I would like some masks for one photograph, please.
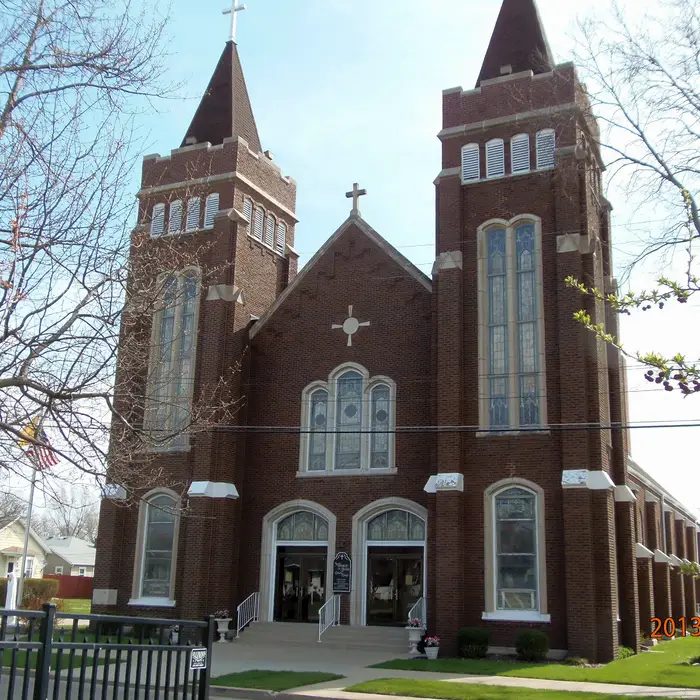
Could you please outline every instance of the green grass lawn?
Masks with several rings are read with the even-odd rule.
[[[439,698],[449,700],[617,700],[634,696],[578,692],[537,690],[491,686],[474,685],[441,681],[419,681],[411,679],[382,679],[359,684],[345,689],[351,692],[393,695],[427,698]]]
[[[91,610],[91,599],[61,599],[63,606],[63,612],[67,613],[82,614],[90,614]]]
[[[627,659],[613,662],[597,668],[580,668],[557,663],[532,664],[497,660],[441,659],[434,660],[420,659],[388,661],[375,666],[381,668],[479,675],[497,675],[558,680],[677,687],[700,688],[700,671],[698,667],[681,665],[694,656],[700,656],[700,638],[687,637],[659,644],[650,652],[644,652]]]
[[[249,688],[276,691],[283,691],[289,689],[340,679],[344,676],[327,673],[312,672],[272,671],[252,670],[249,671],[224,675],[212,679],[212,685],[242,688]]]
[[[26,666],[26,659],[27,651],[20,650],[16,652],[15,662],[17,669],[24,670]],[[12,663],[12,650],[6,649],[2,655],[2,667],[10,667]],[[70,653],[64,650],[61,660],[61,668],[65,669],[69,667],[70,659]],[[80,667],[82,660],[82,652],[77,652],[74,657],[73,665],[74,669]],[[36,669],[36,658],[37,652],[31,652],[33,656],[30,660],[30,669]],[[53,654],[52,668],[56,667],[57,654]],[[93,664],[93,659],[91,655],[88,659],[88,668],[91,668]],[[99,666],[104,664],[104,658],[99,658],[97,664]]]

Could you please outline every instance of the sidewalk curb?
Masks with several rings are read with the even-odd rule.
[[[319,696],[290,692],[290,690],[280,691],[275,691],[247,688],[239,688],[227,686],[218,686],[212,681],[210,685],[210,695],[215,695],[221,697],[241,698],[247,700],[269,700],[273,698],[276,700],[319,700]],[[345,688],[338,688],[338,690],[346,693]]]

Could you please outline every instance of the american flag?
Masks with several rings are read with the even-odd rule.
[[[50,445],[48,437],[43,429],[37,431],[36,422],[35,418],[23,431],[24,435],[37,441],[44,443],[43,445],[36,445],[27,441],[21,441],[19,445],[27,446],[27,455],[36,460],[40,469],[56,466],[59,460]]]

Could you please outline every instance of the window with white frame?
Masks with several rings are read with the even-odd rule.
[[[178,518],[178,504],[176,499],[167,493],[155,493],[148,497],[141,506],[139,543],[140,547],[135,578],[134,597],[138,599],[148,599],[156,601],[171,601],[173,597]]]
[[[480,315],[480,424],[485,428],[506,430],[543,425],[546,421],[545,385],[543,345],[543,304],[541,286],[541,235],[539,222],[521,219],[510,223],[498,223],[479,229],[480,247],[479,284],[484,293],[479,295]]]
[[[54,573],[57,575],[62,575],[64,570],[64,567],[61,565],[57,565],[56,564]]]
[[[529,172],[530,168],[530,138],[529,134],[519,134],[511,138],[511,171],[513,174]]]
[[[268,212],[265,218],[265,225],[264,244],[272,248],[274,246],[275,228],[275,218]]]
[[[151,237],[156,237],[162,235],[164,231],[165,211],[165,203],[158,203],[153,206],[152,213],[150,233]]]
[[[204,222],[204,229],[213,229],[215,218],[219,210],[219,193],[211,193],[206,199],[205,205]]]
[[[24,578],[33,578],[34,562],[34,557],[26,557],[25,563],[25,567]]]
[[[253,218],[252,233],[253,237],[261,241],[263,240],[264,218],[264,212],[262,208],[258,206],[254,206]]]
[[[78,575],[81,576],[85,576],[86,574],[86,568],[84,567],[79,567],[78,571]]]
[[[471,143],[463,146],[461,153],[461,166],[462,182],[476,181],[480,179],[480,148],[478,143]]]
[[[168,233],[172,234],[179,233],[182,229],[182,201],[176,200],[170,203],[169,216]]]
[[[191,232],[197,230],[200,224],[201,198],[199,197],[193,197],[188,200],[187,206],[186,227],[186,232]]]
[[[248,197],[244,197],[243,204],[243,213],[246,218],[250,224],[252,224],[253,204],[252,200]]]
[[[504,143],[503,139],[492,139],[486,143],[486,174],[487,178],[503,177],[505,174],[504,147]]]
[[[539,611],[538,556],[537,498],[535,493],[519,486],[514,486],[500,491],[494,495],[494,505],[495,559],[494,563],[495,579],[495,610]]]
[[[333,373],[327,382],[316,382],[305,391],[302,398],[304,431],[301,442],[300,471],[314,473],[332,472],[386,471],[394,468],[394,428],[395,384],[387,378],[370,378],[366,370],[358,366],[342,368]]]
[[[276,246],[276,250],[279,254],[284,255],[285,251],[286,238],[287,232],[287,227],[284,221],[279,220],[277,226]]]
[[[178,274],[170,274],[163,282],[162,303],[154,315],[153,328],[153,345],[149,375],[149,388],[146,408],[145,423],[158,446],[176,449],[188,447],[188,438],[186,430],[189,419],[194,379],[195,364],[197,311],[199,296],[199,275],[196,270],[190,269]]]
[[[536,164],[538,169],[550,169],[555,167],[555,158],[556,138],[554,129],[546,129],[539,131],[536,135]]]

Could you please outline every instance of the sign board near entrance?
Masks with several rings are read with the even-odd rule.
[[[338,552],[335,556],[333,566],[333,590],[334,594],[351,593],[351,560],[349,556],[346,552]]]
[[[190,663],[190,670],[197,670],[206,669],[207,665],[207,648],[194,648],[191,650]]]

